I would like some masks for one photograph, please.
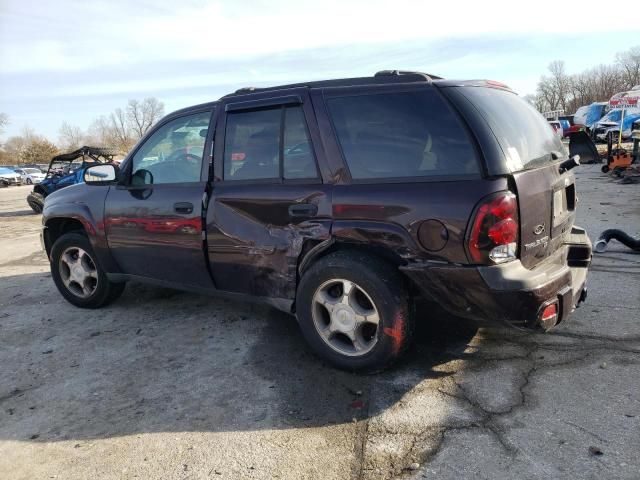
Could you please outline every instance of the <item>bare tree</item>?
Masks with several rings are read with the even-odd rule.
[[[110,134],[115,147],[122,152],[128,152],[135,142],[131,130],[126,112],[120,108],[117,108],[110,116],[110,125],[111,129]]]
[[[141,101],[135,100],[129,100],[127,108],[127,116],[134,134],[138,139],[142,138],[147,131],[161,118],[164,116],[164,104],[154,97],[148,97]]]
[[[616,54],[616,63],[622,69],[624,82],[631,87],[640,85],[640,45],[631,48],[631,49],[625,52],[620,52]]]
[[[570,79],[565,70],[565,62],[557,60],[550,63],[548,68],[551,74],[551,78],[550,79],[557,98],[557,103],[556,108],[566,110],[569,97],[570,83]]]
[[[0,134],[4,133],[4,130],[5,128],[9,123],[8,115],[6,113],[0,112]]]
[[[96,118],[89,126],[86,137],[87,142],[97,146],[115,148],[125,155],[133,146],[164,114],[164,104],[155,98],[150,97],[142,100],[129,100],[126,109],[117,108],[109,115]]]
[[[612,65],[599,65],[590,69],[574,75],[566,74],[564,62],[554,61],[549,66],[550,76],[542,76],[538,82],[534,104],[540,111],[562,109],[569,113],[573,112],[581,106],[597,102],[607,101],[616,93],[629,90],[640,83],[640,46],[636,46],[625,52],[617,53],[616,58],[616,63]]]
[[[66,151],[70,151],[78,149],[84,144],[85,136],[80,127],[71,125],[67,122],[63,122],[59,130],[59,144],[62,150]]]

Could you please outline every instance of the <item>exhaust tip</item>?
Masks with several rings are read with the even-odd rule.
[[[608,242],[607,241],[603,239],[598,239],[600,240],[597,240],[594,246],[594,248],[595,252],[599,253],[603,253],[606,251]]]

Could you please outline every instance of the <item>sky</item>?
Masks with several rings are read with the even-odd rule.
[[[575,73],[602,63],[614,63],[615,53],[640,44],[640,26],[635,22],[606,22],[593,12],[602,10],[583,1],[578,8],[571,8],[572,2],[537,0],[525,1],[451,1],[375,0],[306,2],[293,0],[206,1],[202,0],[154,1],[55,0],[51,2],[28,0],[0,0],[0,111],[8,114],[10,122],[2,139],[19,134],[26,124],[55,142],[62,121],[86,129],[93,119],[126,105],[128,99],[154,96],[164,102],[166,112],[215,99],[240,87],[269,85],[354,76],[367,76],[383,69],[417,70],[448,78],[486,78],[502,81],[521,94],[534,93],[538,79],[552,60],[565,60],[568,73]]]

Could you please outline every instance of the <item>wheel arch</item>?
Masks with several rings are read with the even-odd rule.
[[[39,184],[35,184],[32,192],[40,194],[44,197],[46,197],[48,193],[46,189],[41,185]]]
[[[377,244],[357,243],[331,237],[324,241],[319,241],[309,240],[304,244],[298,260],[298,265],[296,279],[296,293],[300,282],[301,278],[308,269],[323,258],[333,253],[340,251],[351,251],[360,253],[364,253],[370,256],[381,260],[397,268],[408,263],[398,253],[390,248]],[[403,272],[400,272],[407,281],[407,286],[409,286],[409,293],[413,294],[415,290],[411,281],[405,276]],[[292,313],[295,313],[295,298],[292,307]]]
[[[78,218],[60,217],[49,218],[45,223],[43,233],[43,239],[46,252],[48,257],[50,255],[53,244],[63,235],[67,233],[74,232],[80,233],[87,236],[87,232],[82,222]]]

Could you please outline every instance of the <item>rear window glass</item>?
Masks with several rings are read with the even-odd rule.
[[[357,179],[394,178],[440,176],[479,175],[479,168],[476,153],[465,129],[456,115],[436,92],[429,90],[416,92],[391,93],[336,97],[328,99],[327,103],[334,127],[352,178]]]
[[[538,111],[530,104],[512,92],[493,88],[473,87],[460,87],[461,93],[473,103],[483,116],[496,136],[504,152],[509,170],[513,172],[535,168],[554,162],[552,152],[559,158],[566,156],[566,151],[561,141],[554,132],[552,127]]]

